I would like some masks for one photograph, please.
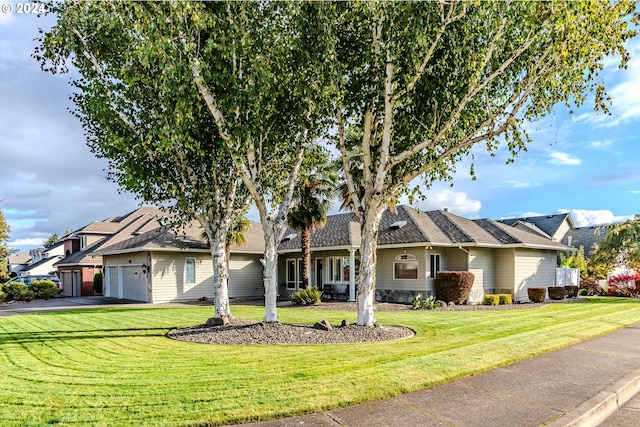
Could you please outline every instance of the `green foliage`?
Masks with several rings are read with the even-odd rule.
[[[94,293],[98,295],[102,295],[103,293],[103,275],[101,271],[96,271],[94,275],[93,282],[93,289]]]
[[[542,287],[543,288],[532,287],[531,288],[527,288],[528,297],[530,301],[535,302],[544,302],[544,301],[546,297],[547,289]]]
[[[2,285],[2,291],[6,296],[6,300],[25,301],[30,301],[35,298],[34,292],[30,290],[28,286],[22,283],[16,282],[7,282]]]
[[[587,296],[588,294],[588,290],[584,288],[582,289],[580,289],[578,293],[579,296]]]
[[[31,291],[33,291],[35,298],[48,300],[54,297],[60,293],[60,290],[57,285],[53,282],[49,280],[36,280],[31,283],[30,287]]]
[[[57,232],[54,232],[49,238],[43,241],[43,246],[46,248],[53,246],[59,242],[60,240],[59,236]]]
[[[412,299],[412,306],[414,310],[421,309],[434,309],[440,307],[440,304],[436,300],[435,296],[432,295],[422,301],[422,294],[416,294]]]
[[[606,271],[609,271],[616,266],[622,265],[635,270],[640,270],[640,215],[636,215],[634,218],[621,223],[612,224],[603,228],[600,232],[606,232],[606,235],[597,247],[592,257],[593,263]]]
[[[330,157],[329,152],[321,147],[316,147],[308,152],[297,184],[294,191],[294,202],[288,217],[288,225],[301,233],[301,247],[303,263],[302,280],[303,287],[309,286],[308,269],[310,262],[311,233],[317,228],[324,225],[334,197],[338,180],[338,176],[335,170],[335,166],[329,161]]]
[[[290,299],[294,304],[301,305],[306,305],[317,304],[321,303],[322,291],[315,286],[311,286],[300,290],[291,295],[290,294]]]
[[[565,298],[565,287],[563,286],[552,286],[548,287],[549,298],[555,300],[561,300]]]
[[[586,279],[581,279],[580,284],[580,288],[586,290],[588,296],[594,296],[603,295],[604,291],[597,280],[589,278],[584,278]]]
[[[2,291],[0,289],[0,303],[4,302],[6,298],[6,294]]]
[[[509,305],[513,303],[511,294],[485,294],[483,301],[483,305]]]
[[[483,300],[483,305],[495,305],[495,306],[499,305],[500,301],[500,297],[496,294],[485,294]]]
[[[474,279],[473,273],[465,271],[440,271],[437,275],[434,286],[435,288],[435,293],[438,299],[448,302],[452,301],[457,304],[461,304],[467,300],[470,294]]]
[[[569,252],[560,254],[560,262],[559,266],[562,267],[576,268],[580,269],[580,273],[581,277],[586,277],[588,273],[588,261],[585,256],[584,246],[580,246],[577,251]]]
[[[8,257],[17,252],[16,250],[13,250],[8,247],[8,242],[9,238],[10,228],[5,218],[3,210],[0,207],[0,279],[3,279],[9,277],[8,264]]]

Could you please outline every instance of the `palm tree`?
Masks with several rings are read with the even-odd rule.
[[[301,233],[301,248],[303,261],[302,282],[302,287],[307,288],[309,281],[310,259],[311,234],[317,227],[324,226],[327,216],[332,204],[331,200],[334,196],[338,180],[338,176],[335,171],[335,167],[328,161],[328,157],[325,152],[319,151],[319,154],[314,155],[312,160],[316,160],[316,164],[300,176],[296,191],[294,204],[288,218],[288,223],[290,227]]]
[[[231,246],[233,244],[240,246],[246,243],[246,239],[243,233],[250,228],[251,224],[249,220],[245,216],[241,215],[242,216],[238,216],[236,220],[232,226],[230,231],[227,235],[226,242],[226,258],[227,266],[229,265]]]

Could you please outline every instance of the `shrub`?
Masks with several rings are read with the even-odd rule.
[[[557,300],[561,300],[565,298],[565,288],[562,286],[550,286],[548,289],[549,297],[550,299]]]
[[[566,285],[568,286],[564,286],[566,298],[573,298],[577,297],[578,293],[578,286],[570,285]]]
[[[53,282],[49,280],[36,280],[31,283],[31,290],[35,293],[35,298],[48,300],[56,296],[60,291],[57,285]]]
[[[533,302],[542,302],[545,300],[546,294],[546,288],[538,288],[532,287],[534,288],[527,288],[527,291],[529,299]]]
[[[496,305],[496,306],[500,304],[500,299],[499,295],[495,294],[485,294],[483,300],[483,305]]]
[[[583,288],[579,290],[578,295],[583,296],[587,296],[588,294],[588,290]]]
[[[0,303],[4,302],[6,297],[6,294],[4,292],[0,291]]]
[[[441,304],[435,300],[435,296],[431,296],[424,300],[421,299],[423,295],[418,294],[412,298],[412,305],[414,310],[421,309],[432,309],[437,308],[441,306]]]
[[[512,294],[497,294],[499,298],[500,301],[499,302],[500,305],[508,305],[513,304]]]
[[[596,295],[601,295],[603,294],[603,290],[602,288],[596,280],[592,279],[582,279],[580,283],[580,288],[582,289],[586,289],[587,291],[587,295],[592,296]]]
[[[290,300],[295,304],[299,305],[318,304],[321,302],[322,292],[315,286],[311,286],[304,289],[298,291],[290,296]]]
[[[466,301],[469,297],[474,280],[474,276],[471,272],[463,271],[439,271],[435,280],[435,292],[439,299],[460,304]]]
[[[16,300],[18,301],[23,299],[22,297],[23,293],[29,290],[25,284],[17,282],[9,282],[2,285],[2,290],[6,295],[6,300]]]
[[[103,293],[103,275],[101,271],[97,271],[94,275],[93,284],[93,289],[95,294],[102,295]]]
[[[512,298],[511,294],[485,294],[483,302],[484,305],[503,305],[512,304]]]

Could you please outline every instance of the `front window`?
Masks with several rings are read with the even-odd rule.
[[[393,265],[394,269],[394,280],[418,280],[418,269],[419,267],[418,262],[415,256],[410,254],[403,254],[396,257]]]
[[[327,277],[327,282],[332,283],[350,283],[351,264],[349,256],[343,256],[339,257],[327,257],[327,264],[328,268]],[[356,281],[359,273],[360,262],[359,258],[355,258],[355,275]]]
[[[185,283],[192,284],[196,282],[195,262],[195,258],[188,258],[186,259],[185,268]]]
[[[436,278],[437,274],[440,270],[440,254],[431,254],[430,257],[430,278]]]

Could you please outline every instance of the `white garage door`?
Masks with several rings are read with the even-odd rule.
[[[71,296],[74,294],[72,293],[73,289],[72,274],[71,272],[62,272],[62,276],[61,276],[63,287],[63,295],[67,296]]]
[[[107,289],[105,291],[106,296],[117,298],[118,296],[118,267],[108,267],[107,281],[106,286]]]
[[[146,274],[142,273],[142,266],[126,266],[122,268],[122,289],[123,291],[122,295],[124,299],[129,299],[147,302],[146,278]]]

